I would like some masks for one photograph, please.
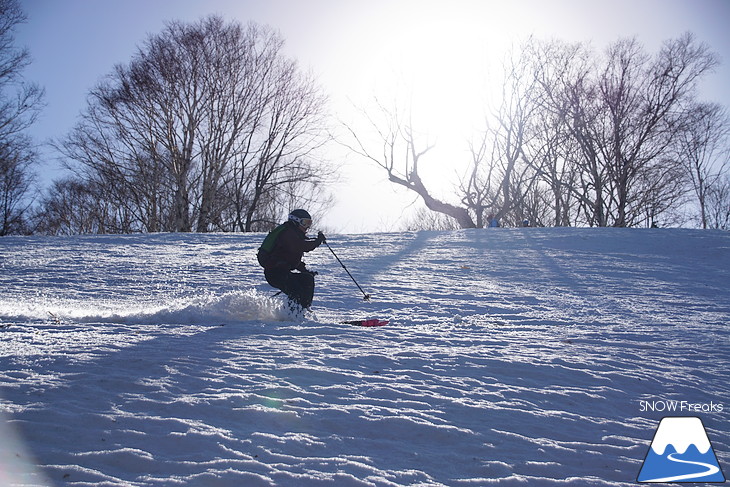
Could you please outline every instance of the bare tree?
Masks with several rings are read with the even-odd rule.
[[[120,206],[108,198],[103,188],[96,187],[91,183],[72,177],[54,181],[52,190],[48,192],[35,209],[34,220],[36,224],[35,232],[51,235],[67,235],[101,233],[128,233],[134,230],[134,216],[125,208]]]
[[[325,100],[311,76],[302,75],[294,61],[275,59],[271,69],[271,79],[267,86],[266,98],[268,102],[262,121],[261,131],[257,136],[248,140],[255,145],[255,150],[247,152],[238,162],[237,172],[244,177],[239,180],[236,193],[239,197],[237,205],[241,207],[241,198],[246,202],[240,229],[244,231],[253,231],[260,225],[267,227],[273,223],[271,212],[262,212],[262,203],[277,203],[280,195],[286,199],[310,187],[319,188],[318,194],[323,194],[321,185],[331,177],[332,171],[327,165],[317,160],[316,153],[327,140],[324,136],[325,118]],[[275,209],[283,206],[274,204]]]
[[[717,64],[716,58],[705,45],[698,45],[690,33],[667,42],[655,59],[650,60],[636,39],[624,39],[615,43],[607,49],[606,63],[592,84],[590,78],[576,80],[573,84],[573,97],[568,120],[572,133],[581,148],[583,172],[590,179],[584,180],[585,196],[593,200],[590,222],[598,225],[631,226],[641,221],[643,209],[641,203],[647,199],[640,191],[648,186],[639,183],[647,180],[651,175],[675,170],[665,166],[674,160],[668,157],[673,140],[682,124],[683,109],[695,94],[697,80]],[[662,187],[651,186],[655,194]],[[671,185],[667,190],[673,192]]]
[[[376,109],[362,112],[369,129],[363,133],[356,132],[352,125],[345,125],[351,141],[344,144],[355,153],[373,162],[385,170],[390,181],[414,191],[422,198],[427,208],[451,216],[462,228],[485,227],[488,212],[499,218],[509,218],[515,224],[521,223],[523,213],[538,214],[538,208],[527,210],[525,205],[531,202],[543,208],[545,196],[537,187],[542,177],[551,171],[545,167],[548,158],[558,158],[556,142],[544,139],[543,127],[536,119],[547,113],[542,99],[540,81],[535,72],[535,61],[524,45],[522,49],[508,53],[503,64],[502,96],[498,104],[486,117],[486,128],[468,143],[471,156],[468,169],[460,179],[456,195],[460,200],[460,206],[436,199],[421,178],[419,165],[433,147],[427,139],[419,138],[409,118],[397,109],[388,109],[378,102]],[[563,203],[562,181],[553,180],[554,191],[562,196],[557,200]],[[553,159],[553,174],[559,162]],[[564,210],[556,210],[566,212],[569,205],[566,201]],[[565,134],[558,134],[565,140]],[[549,146],[552,142],[552,154]]]
[[[471,209],[475,216],[475,227],[480,228],[485,227],[487,214],[493,208],[502,206],[499,201],[500,175],[499,158],[497,154],[497,144],[492,143],[490,136],[495,133],[485,129],[480,135],[478,142],[470,141],[469,148],[471,157],[470,164],[467,174],[461,178],[459,185],[459,193],[462,197],[462,202],[466,207]]]
[[[709,228],[728,230],[730,229],[730,171],[726,171],[718,177],[708,189],[705,201],[707,222]]]
[[[35,178],[33,167],[36,163],[37,156],[30,139],[24,132],[35,121],[43,103],[43,90],[36,85],[25,82],[21,76],[21,72],[30,62],[29,51],[15,47],[14,31],[17,25],[25,21],[26,17],[16,0],[0,0],[0,235],[28,231],[25,225],[26,215],[31,204],[30,196]]]
[[[351,142],[346,145],[354,152],[370,160],[385,170],[390,181],[416,192],[430,209],[451,216],[463,227],[483,226],[486,211],[515,225],[523,218],[559,225],[631,226],[650,224],[684,204],[685,180],[676,146],[689,125],[700,130],[688,109],[694,102],[698,81],[718,64],[716,56],[689,33],[666,42],[658,53],[650,57],[636,39],[622,39],[610,45],[601,59],[585,44],[570,44],[558,41],[542,42],[531,39],[506,58],[500,103],[487,119],[487,127],[470,145],[472,160],[457,189],[460,206],[435,199],[421,178],[419,165],[433,147],[427,139],[419,138],[411,122],[396,110],[388,110],[379,104],[376,110],[363,114],[371,130],[360,133],[347,126]],[[547,218],[546,209],[552,209],[552,217]]]
[[[426,140],[420,140],[410,120],[406,121],[397,108],[393,109],[387,108],[376,99],[376,108],[369,113],[361,109],[362,116],[369,128],[363,136],[349,124],[343,124],[349,136],[349,141],[339,140],[342,144],[356,154],[374,163],[386,171],[389,181],[412,191],[419,195],[429,210],[445,214],[457,221],[461,228],[474,228],[476,225],[468,209],[446,202],[434,197],[423,181],[419,172],[422,159],[435,145]]]
[[[192,24],[173,22],[160,34],[149,38],[128,65],[118,65],[111,76],[91,92],[89,105],[76,129],[64,140],[61,149],[75,164],[71,167],[83,180],[108,189],[112,201],[132,214],[142,231],[169,231],[252,230],[256,215],[277,204],[277,191],[285,191],[292,179],[320,183],[329,175],[312,154],[323,142],[325,100],[311,77],[303,75],[296,64],[282,55],[283,41],[274,31],[251,24],[226,23],[217,15]]]
[[[27,214],[32,202],[28,197],[31,192],[35,177],[33,170],[35,162],[35,153],[25,142],[24,138],[17,137],[12,142],[0,145],[0,236],[16,233],[23,233],[29,231],[26,225]]]
[[[593,67],[590,49],[582,43],[567,43],[556,40],[541,42],[533,39],[525,45],[523,53],[531,64],[536,82],[534,96],[538,105],[531,120],[532,142],[526,149],[528,153],[525,160],[535,171],[541,185],[545,185],[548,190],[542,192],[542,198],[552,208],[552,218],[545,217],[545,223],[557,226],[568,226],[576,222],[577,206],[591,206],[581,184],[581,173],[578,162],[582,159],[580,139],[570,132],[570,106]]]
[[[472,161],[470,173],[462,182],[460,188],[463,195],[463,201],[472,212],[476,214],[478,227],[484,226],[485,210],[499,220],[512,220],[511,225],[519,225],[526,213],[535,213],[527,207],[530,202],[538,203],[534,197],[538,182],[534,159],[544,143],[538,137],[540,133],[535,121],[540,114],[539,83],[534,71],[534,64],[526,47],[531,40],[516,51],[508,53],[503,64],[502,94],[499,104],[487,119],[487,128],[483,133],[479,144],[471,146]]]
[[[44,92],[38,85],[24,81],[21,76],[22,71],[30,64],[30,53],[25,49],[20,49],[15,46],[14,31],[17,25],[26,21],[26,17],[16,0],[0,0],[0,140],[6,142],[19,135],[34,123],[42,107]]]
[[[683,127],[675,138],[677,160],[682,163],[690,182],[699,207],[699,221],[702,228],[708,228],[707,202],[708,194],[719,179],[730,161],[730,124],[725,108],[715,103],[696,103],[688,110],[683,122]]]

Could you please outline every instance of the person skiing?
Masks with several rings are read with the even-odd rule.
[[[326,241],[324,234],[320,231],[315,239],[307,238],[306,234],[312,224],[312,219],[309,213],[302,209],[295,209],[289,215],[287,221],[278,226],[268,234],[258,251],[257,257],[260,264],[264,269],[264,275],[267,282],[273,287],[281,290],[289,299],[292,310],[296,312],[310,307],[313,299],[314,289],[314,277],[317,273],[308,270],[302,259],[304,253],[312,251]]]

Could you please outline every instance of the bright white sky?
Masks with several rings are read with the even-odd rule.
[[[86,92],[117,63],[126,63],[147,35],[159,33],[168,20],[193,21],[212,13],[243,22],[252,21],[278,28],[286,42],[288,53],[314,72],[330,96],[334,113],[342,119],[352,119],[351,106],[367,104],[377,94],[392,93],[395,86],[413,85],[414,110],[423,129],[434,133],[437,147],[424,162],[448,170],[429,174],[435,191],[446,195],[456,181],[451,177],[467,156],[465,143],[469,124],[483,114],[483,94],[488,88],[488,58],[499,58],[508,46],[529,36],[591,42],[598,50],[621,37],[636,35],[651,53],[664,41],[690,30],[722,56],[724,66],[702,85],[704,98],[730,106],[730,35],[726,26],[730,16],[730,0],[472,0],[75,0],[20,0],[29,20],[19,31],[17,42],[29,48],[34,62],[25,72],[26,78],[45,86],[48,106],[31,133],[38,141],[63,137],[73,126],[80,111],[85,107]],[[339,232],[399,230],[399,221],[421,204],[403,210],[415,200],[414,196],[391,185],[377,168],[334,149],[330,157],[343,165],[344,181],[337,191],[337,204],[320,225]],[[45,149],[47,179],[59,176],[54,152]]]

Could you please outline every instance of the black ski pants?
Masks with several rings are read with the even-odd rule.
[[[304,308],[309,308],[312,303],[314,291],[314,276],[308,272],[295,272],[284,269],[269,269],[264,272],[267,282],[272,286],[280,290],[288,296],[289,300]]]

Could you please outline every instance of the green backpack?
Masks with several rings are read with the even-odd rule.
[[[277,227],[269,233],[258,250],[257,254],[257,258],[260,265],[265,268],[270,264],[271,253],[274,248],[279,235],[286,227],[286,222]]]

